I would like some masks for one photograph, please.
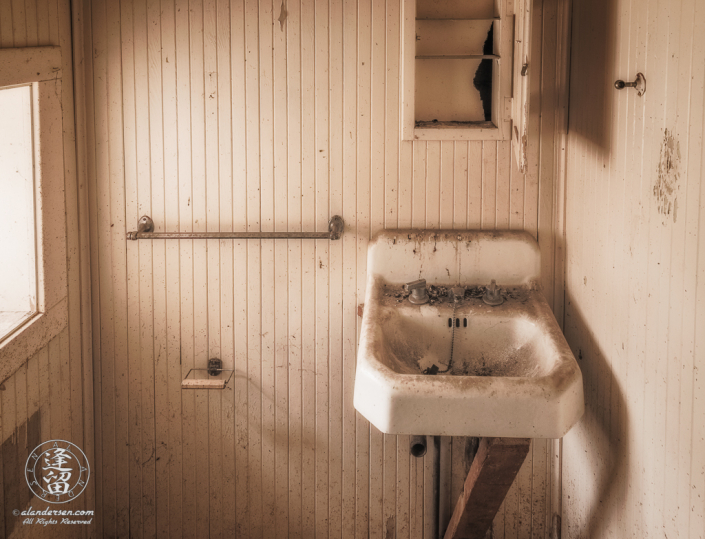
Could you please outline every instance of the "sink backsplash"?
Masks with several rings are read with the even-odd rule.
[[[367,270],[369,275],[384,275],[387,282],[400,284],[424,277],[429,285],[449,285],[459,283],[466,285],[486,285],[494,278],[500,286],[529,286],[539,281],[540,271],[540,253],[533,238],[528,233],[521,231],[510,232],[441,230],[433,231],[408,229],[381,232],[370,244]],[[497,241],[501,233],[503,241]]]

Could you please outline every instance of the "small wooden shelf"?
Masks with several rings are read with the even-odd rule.
[[[208,369],[190,369],[185,378],[182,380],[181,389],[214,389],[221,390],[226,388],[227,384],[234,374],[234,369],[224,369],[220,368],[216,374],[211,375]]]

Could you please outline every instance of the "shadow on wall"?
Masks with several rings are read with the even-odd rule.
[[[606,530],[611,529],[623,511],[628,487],[626,480],[631,458],[628,435],[628,423],[624,396],[608,360],[596,341],[572,298],[566,295],[566,311],[565,332],[566,338],[579,364],[583,374],[585,401],[585,415],[563,440],[563,538],[589,538],[606,536]],[[576,484],[574,479],[575,475],[582,476]]]
[[[631,77],[630,73],[615,76],[615,58],[618,45],[616,24],[618,4],[618,0],[574,0],[573,5],[571,50],[569,131],[571,135],[580,137],[595,146],[600,154],[609,154],[610,144],[610,131],[612,120],[612,106],[617,91],[613,85],[616,78]]]
[[[248,423],[246,432],[239,431],[243,436],[236,442],[244,449],[248,448],[250,438],[260,441],[267,441],[268,447],[276,447],[285,452],[289,451],[291,440],[288,436],[277,435],[277,428],[273,421],[277,418],[285,418],[290,419],[288,408],[275,398],[274,394],[266,390],[244,371],[236,369],[233,374],[233,378],[223,391],[231,391],[241,395],[230,397],[236,401],[249,400],[261,401],[261,405],[268,410],[268,420],[261,423],[254,421]],[[328,433],[317,430],[316,421],[299,419],[298,426],[301,446],[305,449],[313,451],[317,448],[328,447],[329,442]],[[311,378],[310,383],[314,383],[314,377],[319,375],[316,371],[300,368],[299,370],[302,374]],[[355,414],[367,423],[365,419],[357,413]],[[217,394],[218,390],[212,393]]]

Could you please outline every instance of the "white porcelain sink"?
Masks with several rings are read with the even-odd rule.
[[[531,236],[522,232],[482,232],[387,230],[375,236],[368,249],[368,278],[354,390],[354,407],[383,433],[530,438],[562,438],[584,412],[582,374],[543,296],[537,289],[540,267],[539,248]],[[403,291],[402,284],[425,278],[432,300],[425,305],[412,305]],[[482,293],[493,278],[501,288],[505,302],[492,308],[481,300]],[[453,303],[449,289],[460,285],[466,289],[462,300]]]

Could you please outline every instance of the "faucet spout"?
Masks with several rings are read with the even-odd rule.
[[[464,298],[465,292],[465,288],[461,287],[455,287],[451,288],[451,295],[452,301],[457,303],[458,302]]]

